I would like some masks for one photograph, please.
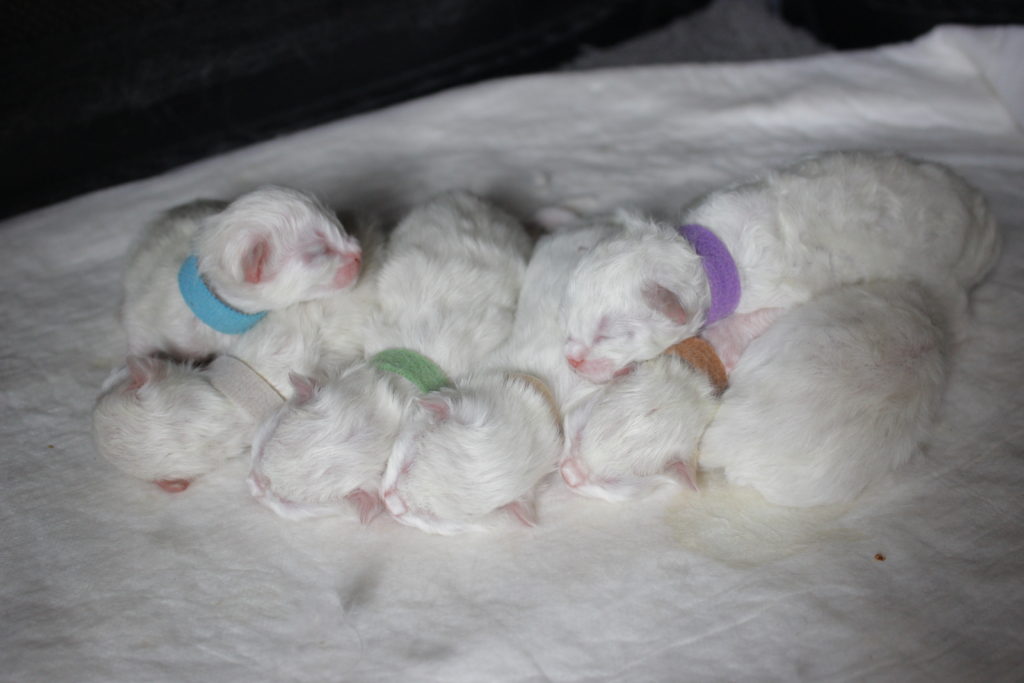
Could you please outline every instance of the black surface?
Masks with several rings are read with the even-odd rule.
[[[280,134],[474,80],[546,68],[570,58],[583,44],[606,45],[645,31],[706,4],[708,0],[470,0],[333,2],[328,0],[89,0],[82,3],[12,0],[0,5],[0,57],[4,65],[4,105],[0,122],[3,195],[0,199],[0,215],[9,215],[93,189],[150,175],[183,163]]]
[[[1012,24],[1024,23],[1024,1],[1020,0],[781,0],[782,15],[787,21],[807,29],[823,42],[841,49],[864,48],[887,43],[911,40],[922,35],[938,25],[951,23],[973,25]]]

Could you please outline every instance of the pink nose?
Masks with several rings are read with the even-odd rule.
[[[354,282],[358,277],[361,266],[361,253],[355,253],[348,256],[348,260],[336,270],[334,281],[335,288],[343,288],[348,286]]]
[[[584,358],[579,358],[572,356],[567,356],[566,358],[569,365],[575,369],[578,369],[584,362]]]

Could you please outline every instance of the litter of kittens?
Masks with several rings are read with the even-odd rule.
[[[1,380],[5,404],[2,581],[4,674],[13,680],[599,680],[834,679],[1004,679],[1019,670],[1019,562],[1024,464],[1019,458],[1024,156],[1019,78],[1024,30],[941,29],[916,43],[875,50],[751,64],[677,65],[534,76],[481,84],[331,124],[4,221],[0,279],[5,295]],[[199,256],[184,280],[244,316],[268,312],[243,333],[189,336],[193,308],[175,305],[182,327],[131,349],[117,313],[131,241],[168,208],[206,197],[228,202],[270,185],[310,196],[314,230],[295,235],[290,266],[264,239],[224,247],[240,260],[223,271],[241,285],[320,263],[309,290],[257,302],[227,291]],[[909,224],[961,236],[964,250],[939,242],[888,243],[898,229],[872,236],[871,279],[857,279],[856,242],[841,231],[805,244],[805,265],[838,244],[843,280],[788,270],[759,292],[757,263],[714,212],[734,199],[760,221],[778,215],[749,184],[829,150],[897,151],[942,188],[935,215],[893,211]],[[662,265],[687,269],[692,286],[708,274],[676,228],[697,223],[716,233],[737,266],[741,326],[705,325],[714,287],[687,293],[667,278],[630,284],[631,270],[569,284],[611,234],[660,245],[676,259],[636,258],[660,277]],[[396,225],[453,193],[472,220],[443,219],[406,252]],[[728,370],[728,388],[664,349],[699,331]],[[389,348],[412,352],[413,380],[369,363]],[[117,402],[97,434],[118,444],[107,461],[91,441],[92,408]],[[524,240],[521,226],[544,214],[579,221]],[[576,330],[562,296],[571,291],[594,298]],[[178,297],[186,246],[158,278]],[[444,225],[462,230],[449,241],[436,236]],[[786,467],[764,468],[767,452]],[[617,283],[626,295],[599,293]]]
[[[197,214],[194,203],[169,211],[150,225],[128,264],[123,318],[128,340],[126,371],[115,372],[92,413],[98,451],[127,472],[178,493],[229,457],[252,458],[249,486],[258,500],[288,519],[341,514],[347,501],[365,524],[386,509],[397,522],[444,535],[487,527],[493,512],[506,510],[525,525],[537,524],[535,492],[557,470],[573,492],[610,501],[635,500],[677,480],[695,489],[697,466],[723,469],[728,481],[756,489],[773,503],[796,506],[844,503],[904,463],[925,444],[944,391],[955,331],[968,326],[966,301],[999,256],[1000,234],[983,196],[947,168],[891,153],[829,152],[764,172],[753,180],[696,199],[679,229],[624,211],[541,237],[535,246],[517,219],[467,192],[446,193],[412,209],[369,258],[324,205],[305,192],[269,187]],[[211,437],[203,443],[173,437],[204,422]],[[331,309],[334,301],[357,301],[363,310],[338,318]],[[666,355],[684,362],[683,375],[659,364],[639,365]],[[482,385],[478,376],[524,378],[529,392],[507,381]],[[556,421],[536,419],[537,389]],[[235,307],[221,301],[221,291],[248,292]],[[357,353],[339,361],[338,336]],[[189,360],[221,353],[202,371]]]

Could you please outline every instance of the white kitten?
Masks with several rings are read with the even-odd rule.
[[[282,309],[297,303],[322,298],[351,285],[358,277],[362,255],[358,241],[346,234],[335,215],[307,193],[285,188],[267,186],[242,196],[229,204],[200,200],[168,211],[149,224],[130,258],[124,281],[122,320],[127,336],[130,355],[161,353],[177,358],[200,359],[225,349],[234,336],[254,325],[265,311]]]
[[[677,231],[630,214],[620,214],[611,222],[621,227],[619,235],[597,246],[578,266],[565,293],[562,310],[567,362],[590,381],[605,382],[634,363],[656,356],[673,343],[702,331],[718,349],[728,367],[733,367],[747,344],[768,327],[782,310],[836,285],[891,278],[923,281],[964,303],[965,291],[979,282],[994,264],[1001,240],[983,197],[945,168],[891,154],[829,153],[768,174],[757,181],[712,193],[690,210],[684,221],[690,233],[686,240]],[[709,256],[697,256],[695,243]]]
[[[231,454],[242,453],[246,443],[244,436],[255,420],[244,409],[227,399],[211,386],[203,371],[195,366],[154,357],[130,356],[124,366],[114,371],[106,382],[92,412],[92,433],[98,452],[126,474],[154,483],[170,492],[181,492],[196,478],[216,468]]]
[[[258,424],[266,420],[292,392],[290,374],[331,374],[362,356],[362,331],[374,297],[372,274],[344,292],[270,313],[262,323],[246,334],[233,336],[223,354],[208,365],[175,362],[165,358],[132,356],[107,379],[92,412],[93,438],[99,453],[129,475],[153,482],[170,492],[183,491],[194,479],[213,470],[229,458],[242,454],[249,447]],[[363,235],[372,268],[372,232]]]
[[[566,415],[566,427],[569,447],[559,467],[564,481],[577,494],[617,502],[643,497],[665,483],[680,483],[696,488],[697,455],[701,437],[718,408],[720,396],[708,375],[676,356],[666,354],[639,364],[634,373],[614,379]]]
[[[565,364],[561,354],[562,337],[557,317],[558,298],[576,261],[594,244],[611,233],[605,229],[590,229],[545,236],[538,242],[528,267],[511,338],[484,363],[489,366],[457,378],[454,386],[431,393],[410,405],[380,486],[384,502],[398,521],[432,533],[449,534],[489,527],[497,521],[496,510],[507,510],[526,524],[533,524],[536,489],[542,480],[556,469],[564,444],[560,414],[561,405],[580,398],[575,393],[584,383]]]
[[[848,502],[866,487],[905,462],[926,438],[939,405],[948,372],[949,337],[949,307],[921,285],[895,281],[881,281],[832,290],[794,308],[748,348],[733,373],[718,413],[702,438],[700,462],[704,468],[723,468],[728,482],[755,488],[770,502],[791,507]]]
[[[507,214],[466,193],[449,193],[413,210],[394,230],[388,245],[386,260],[376,281],[378,303],[366,328],[366,356],[371,359],[379,352],[394,348],[411,349],[449,373],[464,373],[508,336],[531,242],[520,224]],[[353,503],[365,522],[379,511],[378,484],[404,408],[422,392],[409,380],[381,369],[369,359],[324,384],[298,379],[296,397],[259,434],[254,445],[250,487],[255,497],[285,517],[301,517],[340,512]]]

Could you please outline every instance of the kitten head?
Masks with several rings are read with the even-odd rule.
[[[167,492],[184,491],[194,479],[215,469],[229,456],[244,449],[233,421],[237,408],[208,382],[199,368],[152,357],[129,357],[124,366],[114,371],[106,382],[92,412],[92,435],[99,453],[117,467],[132,476],[155,483]]]
[[[250,491],[259,501],[284,517],[297,519],[334,514],[343,514],[354,506],[363,522],[369,522],[381,508],[376,502],[376,484],[392,439],[395,425],[379,418],[376,399],[363,366],[359,366],[324,385],[309,378],[292,375],[294,395],[276,415],[259,429],[253,444],[253,457],[249,479]]]
[[[524,382],[500,373],[490,373],[461,380],[458,389],[445,388],[415,399],[408,408],[381,483],[381,497],[395,520],[431,533],[450,534],[486,528],[495,522],[496,512],[504,510],[528,526],[535,524],[534,492],[541,479],[554,470],[562,447],[561,430],[544,397]]]
[[[614,502],[642,497],[665,483],[675,482],[694,487],[699,441],[717,406],[714,389],[707,377],[677,358],[663,356],[641,364],[632,374],[613,380],[568,412],[566,419],[568,446],[560,466],[562,476],[567,485],[578,494]]]
[[[250,313],[284,308],[299,302],[322,298],[354,284],[360,271],[362,254],[358,241],[347,234],[336,216],[312,196],[296,190],[271,186],[258,189],[235,200],[223,211],[210,217],[196,235],[194,247],[199,263],[199,269],[215,293],[227,303],[241,311]]]
[[[616,219],[624,226],[621,233],[596,245],[576,266],[562,299],[559,321],[566,334],[564,351],[566,360],[575,371],[589,381],[603,383],[629,372],[634,363],[655,357],[672,344],[695,333],[702,325],[710,300],[707,279],[699,258],[691,246],[674,231],[632,214],[620,213]]]

